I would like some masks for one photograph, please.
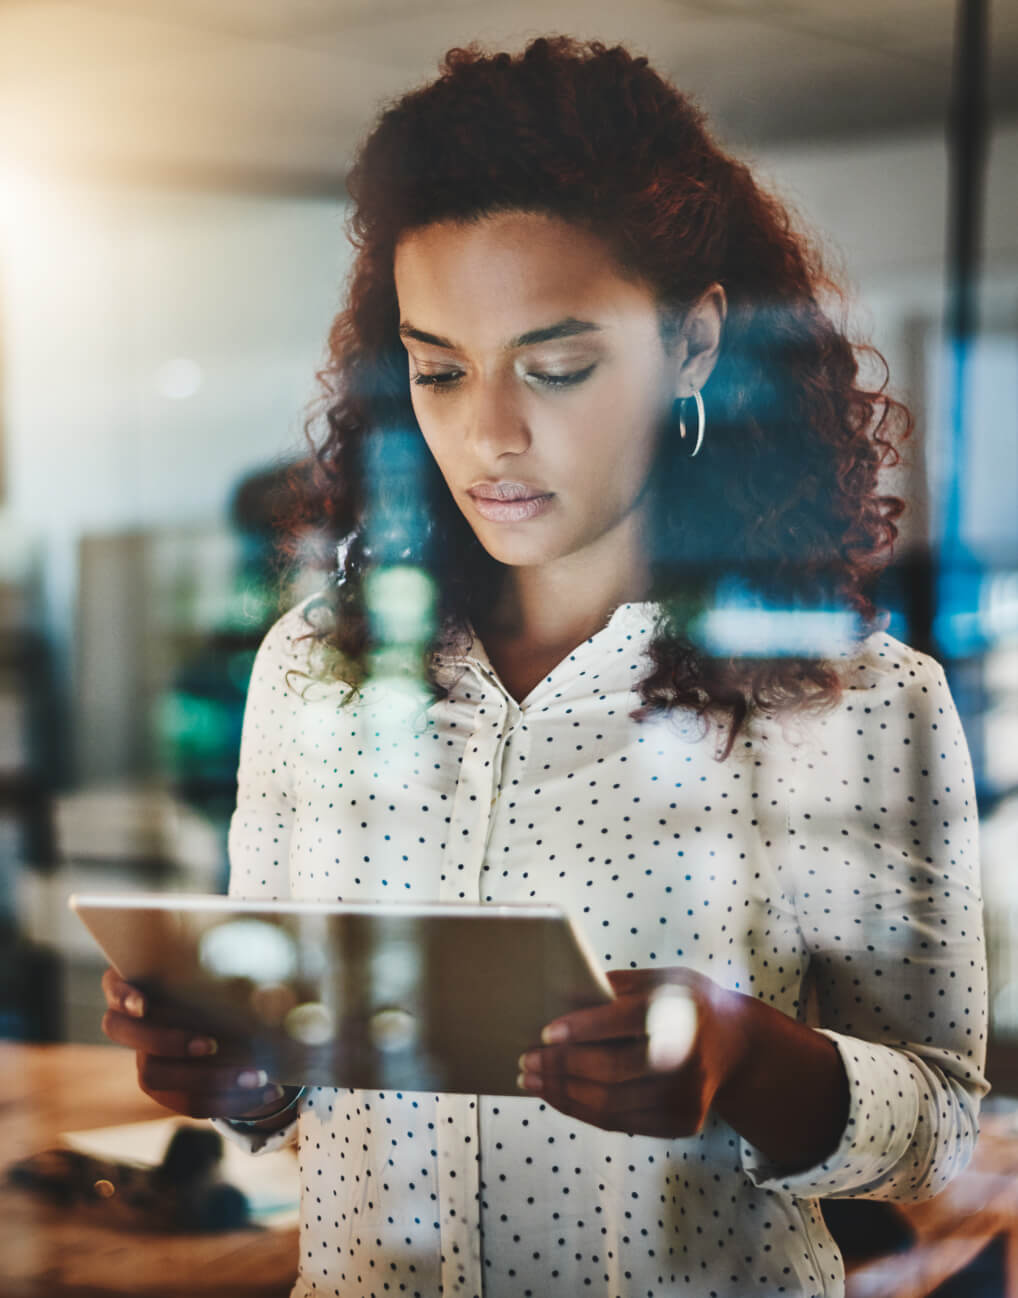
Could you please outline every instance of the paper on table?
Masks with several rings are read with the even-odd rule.
[[[296,1152],[288,1148],[253,1157],[228,1141],[224,1141],[223,1159],[220,1168],[221,1178],[244,1192],[250,1205],[252,1220],[258,1225],[279,1229],[294,1226],[298,1223],[299,1179]],[[72,1148],[95,1157],[144,1166],[155,1166],[161,1162],[174,1131],[181,1125],[204,1126],[200,1122],[188,1123],[188,1119],[168,1118],[61,1134],[61,1139]]]

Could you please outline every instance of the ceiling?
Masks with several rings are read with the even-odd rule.
[[[721,135],[737,146],[755,147],[838,137],[906,133],[942,124],[950,95],[955,0],[514,0],[142,0],[0,0],[0,166],[134,179],[311,193],[338,192],[353,149],[380,104],[432,76],[445,49],[474,40],[514,49],[532,35],[554,31],[624,43],[650,55],[653,63],[703,102]],[[992,6],[990,99],[1001,116],[1018,116],[1018,4],[997,2]]]

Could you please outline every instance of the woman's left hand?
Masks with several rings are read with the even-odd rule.
[[[746,1053],[747,1040],[743,1009],[747,998],[726,990],[708,978],[685,968],[619,971],[608,974],[617,998],[607,1005],[575,1012],[545,1026],[542,1046],[528,1051],[520,1060],[520,1086],[562,1112],[603,1129],[668,1138],[688,1136],[698,1131],[719,1091],[734,1077]]]

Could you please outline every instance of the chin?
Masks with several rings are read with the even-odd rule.
[[[491,558],[503,566],[521,568],[539,566],[547,562],[554,557],[543,550],[538,551],[531,547],[516,547],[504,545],[486,544],[482,538],[482,544]]]
[[[530,537],[493,534],[485,529],[475,529],[475,535],[491,558],[504,565],[511,567],[527,567],[543,564],[559,556],[560,548]]]
[[[564,558],[574,552],[568,547],[496,544],[488,545],[482,541],[489,555],[500,564],[512,568],[538,568]]]

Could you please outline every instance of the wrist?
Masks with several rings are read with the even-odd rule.
[[[714,1107],[722,1114],[729,1101],[737,1095],[744,1082],[748,1066],[754,1057],[758,1046],[760,1011],[767,1008],[751,997],[734,991],[722,990],[715,1008],[715,1019],[720,1028],[721,1079],[714,1096]]]
[[[738,996],[729,1028],[730,1068],[712,1103],[717,1115],[773,1164],[790,1174],[818,1164],[836,1150],[846,1127],[850,1102],[848,1083],[837,1047],[823,1034],[753,997]]]
[[[302,1087],[282,1087],[283,1095],[272,1107],[254,1111],[248,1114],[227,1118],[228,1122],[242,1130],[248,1131],[269,1132],[280,1129],[291,1121],[296,1116],[299,1103],[306,1088]]]

